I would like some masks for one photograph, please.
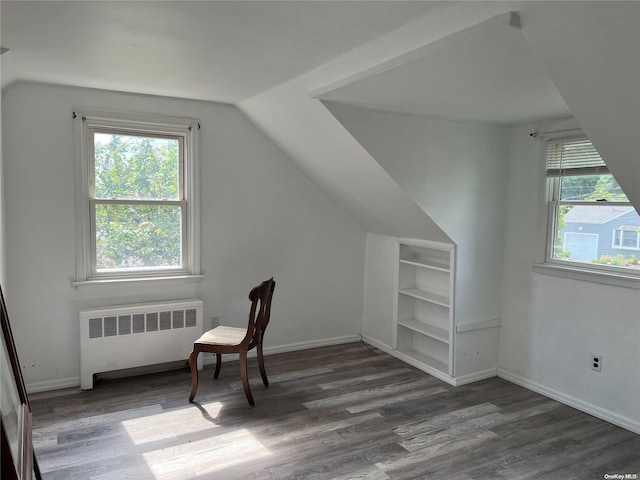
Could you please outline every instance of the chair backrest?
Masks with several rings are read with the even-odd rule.
[[[249,298],[252,303],[249,316],[248,331],[244,341],[252,342],[255,339],[264,334],[270,319],[270,315],[272,298],[276,283],[273,277],[250,290]]]

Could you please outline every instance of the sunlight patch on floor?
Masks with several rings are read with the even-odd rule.
[[[135,446],[175,437],[178,432],[181,436],[218,427],[213,421],[218,415],[223,406],[220,402],[202,403],[199,408],[194,407],[182,408],[123,421],[122,424]],[[167,429],[166,425],[180,424],[179,432]]]
[[[142,454],[156,480],[162,480],[175,477],[176,472],[187,470],[192,472],[197,476],[214,472],[247,461],[252,461],[268,456],[272,453],[266,448],[246,429],[239,429],[232,432],[153,451]]]

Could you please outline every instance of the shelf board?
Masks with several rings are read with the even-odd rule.
[[[445,296],[440,295],[413,288],[409,289],[400,289],[398,293],[405,295],[445,307],[449,308],[449,299]]]
[[[437,340],[446,344],[449,344],[449,334],[447,330],[431,325],[425,323],[416,319],[407,319],[405,320],[399,320],[398,325]]]
[[[449,266],[442,264],[420,260],[412,259],[400,259],[400,263],[419,267],[424,268],[432,269],[438,271],[449,273],[450,271]]]
[[[417,352],[413,350],[397,350],[401,353],[415,360],[416,361],[431,367],[439,371],[448,375],[448,366],[447,364],[427,355]]]

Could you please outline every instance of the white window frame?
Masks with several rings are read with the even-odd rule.
[[[544,176],[546,224],[546,229],[544,237],[544,258],[541,263],[534,264],[533,269],[538,273],[618,286],[640,289],[640,272],[633,269],[608,265],[594,264],[583,262],[575,262],[553,258],[554,239],[557,234],[556,227],[557,223],[555,218],[558,206],[564,204],[572,204],[576,202],[559,201],[557,196],[559,192],[559,177],[549,177],[547,171],[547,148],[550,142],[589,139],[581,130],[569,130],[561,132],[549,132],[543,135],[543,145],[541,157],[542,171]],[[608,201],[607,206],[632,206],[630,202],[618,202]],[[579,205],[602,205],[602,202],[580,202]]]
[[[199,204],[198,186],[199,170],[199,123],[195,119],[148,114],[126,113],[94,109],[74,109],[73,116],[75,204],[76,246],[76,279],[73,283],[74,287],[85,284],[124,281],[190,278],[200,279]],[[94,165],[92,137],[95,131],[110,131],[126,134],[145,134],[158,136],[179,138],[183,144],[180,168],[182,194],[180,200],[167,202],[182,205],[182,268],[171,268],[133,269],[129,271],[118,270],[103,272],[96,271],[94,207],[96,203],[106,203],[94,199],[92,182]]]
[[[626,232],[631,233],[630,231],[620,230],[620,245],[616,245],[615,241],[616,235],[616,231],[619,229],[613,229],[612,240],[612,249],[625,250],[640,250],[640,232],[633,232],[635,236],[636,245],[633,247],[623,246],[624,237]]]

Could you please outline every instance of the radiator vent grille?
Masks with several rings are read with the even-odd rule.
[[[93,389],[94,374],[186,360],[193,348],[194,341],[200,336],[203,330],[203,303],[200,299],[192,298],[123,305],[116,305],[93,308],[80,309],[78,313],[80,330],[80,383],[82,391]],[[198,360],[198,369],[202,368],[202,355]]]
[[[196,327],[197,321],[197,309],[192,309],[165,310],[161,311],[113,316],[97,317],[89,319],[89,338],[95,338],[135,334],[155,331]]]

